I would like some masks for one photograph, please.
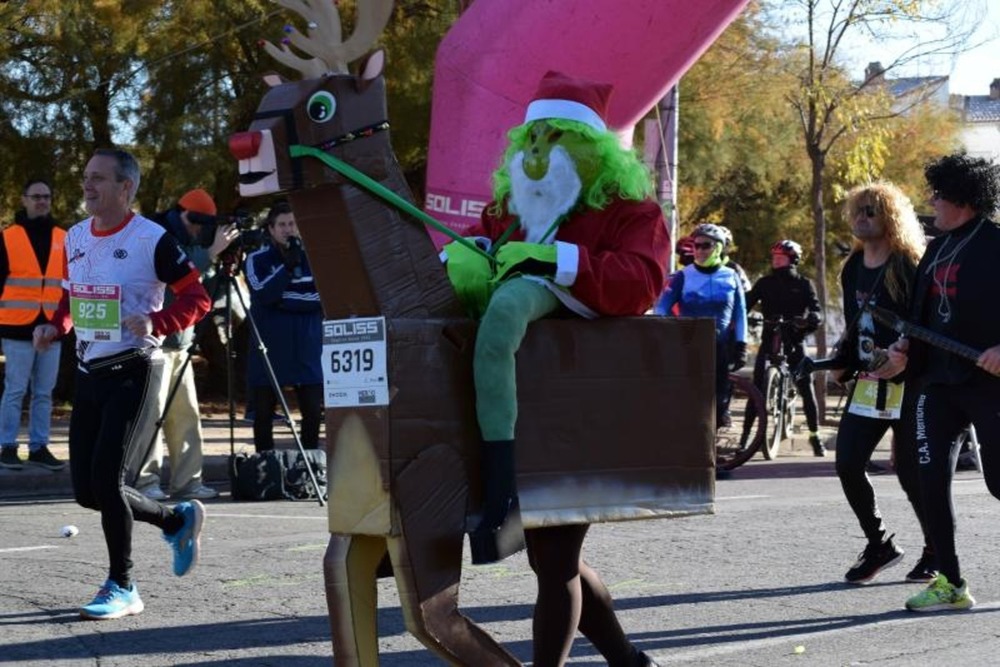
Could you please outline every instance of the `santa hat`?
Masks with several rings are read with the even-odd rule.
[[[211,196],[203,189],[194,189],[184,194],[178,201],[178,205],[186,211],[191,211],[205,215],[211,216],[215,216],[217,212],[217,208],[215,203]]]
[[[607,118],[608,104],[612,90],[612,85],[569,76],[563,73],[549,70],[543,77],[526,111],[525,123],[543,119],[565,119],[583,123],[601,131],[607,131]]]

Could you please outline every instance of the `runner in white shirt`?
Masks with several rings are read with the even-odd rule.
[[[91,217],[70,228],[65,242],[66,282],[62,299],[51,324],[39,325],[34,332],[34,345],[42,350],[58,337],[76,329],[78,366],[69,436],[70,467],[76,501],[82,506],[100,511],[110,560],[108,576],[94,600],[81,609],[82,618],[105,620],[142,612],[144,605],[132,580],[131,542],[134,519],[157,526],[173,550],[173,571],[179,576],[186,574],[197,561],[204,508],[195,500],[168,507],[146,497],[131,487],[149,444],[135,437],[146,411],[157,409],[156,392],[163,369],[159,347],[164,335],[191,326],[207,312],[211,303],[197,272],[173,238],[163,228],[129,210],[141,177],[135,157],[122,150],[101,149],[88,161],[83,180],[84,201]],[[164,291],[168,285],[177,298],[164,310]]]

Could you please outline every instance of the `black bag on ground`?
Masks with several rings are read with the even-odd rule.
[[[232,498],[236,500],[315,500],[317,496],[308,472],[306,461],[298,450],[283,449],[254,453],[239,453],[229,456],[229,473]],[[319,485],[319,489],[325,499],[327,494],[326,453],[323,449],[305,450],[306,456]]]

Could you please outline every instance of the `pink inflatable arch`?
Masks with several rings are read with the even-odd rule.
[[[505,145],[507,130],[523,121],[524,108],[541,76],[550,68],[616,85],[609,112],[611,125],[629,136],[633,127],[685,72],[745,6],[745,0],[476,0],[447,34],[438,49],[435,71],[425,210],[460,233],[478,218],[490,195],[490,177]],[[447,239],[434,233],[438,244]]]

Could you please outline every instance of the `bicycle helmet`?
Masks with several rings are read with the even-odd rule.
[[[685,236],[678,240],[675,245],[675,253],[679,255],[693,255],[694,251],[694,240],[692,236]]]
[[[727,243],[727,233],[723,227],[709,223],[702,223],[695,228],[691,235],[692,238],[700,236],[709,238],[725,246]]]
[[[801,245],[794,241],[788,239],[784,239],[774,244],[771,248],[771,253],[781,253],[790,258],[792,264],[798,264],[802,255],[802,249]]]
[[[719,229],[723,232],[725,239],[723,243],[725,249],[732,247],[734,243],[734,237],[730,229],[726,226],[718,225]]]

